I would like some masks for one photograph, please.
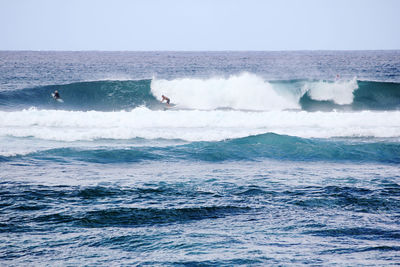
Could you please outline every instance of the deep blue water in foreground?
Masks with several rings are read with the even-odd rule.
[[[4,52],[0,53],[0,266],[115,266],[124,265],[153,266],[289,266],[294,265],[385,266],[400,265],[400,51],[230,52]],[[172,106],[160,102],[162,93],[171,98]],[[64,102],[55,101],[50,95],[57,89]]]

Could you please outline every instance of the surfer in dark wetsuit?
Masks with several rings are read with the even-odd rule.
[[[168,106],[170,105],[170,99],[167,97],[163,95],[162,94],[162,98],[161,103],[165,100]]]
[[[55,98],[56,100],[60,98],[60,96],[58,90],[54,90],[56,91],[53,93],[54,100]]]

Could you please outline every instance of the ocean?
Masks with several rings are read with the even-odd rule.
[[[387,266],[400,264],[400,50],[392,51],[202,52],[86,52],[0,51],[0,266],[299,266],[303,265],[342,266]],[[56,101],[50,94],[59,90],[63,102]],[[160,102],[162,94],[171,99],[171,106]]]

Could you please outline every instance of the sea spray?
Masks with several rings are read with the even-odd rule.
[[[347,105],[353,103],[353,93],[358,87],[356,78],[352,78],[354,79],[348,81],[344,80],[340,80],[333,82],[320,81],[316,82],[306,82],[303,87],[303,92],[308,93],[312,99],[320,101],[332,101],[339,105]]]
[[[273,110],[294,109],[299,108],[298,103],[291,101],[280,94],[274,89],[273,85],[256,75],[249,73],[229,76],[228,78],[216,77],[205,79],[184,78],[171,80],[152,80],[151,87],[151,91],[154,96],[158,96],[162,94],[168,95],[173,101],[186,108],[203,109],[210,110],[220,108],[226,108],[252,110]]]

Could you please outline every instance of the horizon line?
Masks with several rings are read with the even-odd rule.
[[[45,49],[41,50],[27,49],[0,49],[0,52],[350,52],[355,51],[353,52],[360,51],[400,51],[400,47],[395,49],[309,49],[287,50],[229,50],[231,49],[223,50],[111,50],[93,49],[71,50]]]

